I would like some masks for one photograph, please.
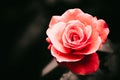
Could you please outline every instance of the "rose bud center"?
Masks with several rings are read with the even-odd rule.
[[[80,38],[77,34],[73,34],[72,37],[71,41],[76,41],[80,39]]]

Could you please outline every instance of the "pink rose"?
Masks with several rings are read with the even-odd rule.
[[[65,66],[73,72],[79,74],[83,75],[92,73],[96,71],[99,67],[99,60],[98,56],[96,52],[102,45],[106,40],[108,35],[109,31],[108,27],[105,21],[101,19],[97,20],[97,18],[92,16],[89,14],[85,13],[81,10],[77,8],[73,9],[70,9],[65,12],[62,16],[53,16],[49,24],[49,27],[46,32],[48,37],[46,39],[48,43],[49,41],[49,45],[48,47],[51,51],[52,56],[54,56],[58,63],[64,63]]]

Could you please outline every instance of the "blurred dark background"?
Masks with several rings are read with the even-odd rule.
[[[51,61],[52,57],[47,49],[48,44],[47,44],[45,40],[46,36],[46,32],[50,20],[53,15],[60,15],[64,13],[67,9],[74,8],[79,8],[83,10],[85,12],[103,19],[107,22],[110,30],[110,33],[108,37],[112,44],[113,45],[111,45],[114,51],[112,54],[108,53],[100,54],[101,64],[102,64],[100,67],[102,71],[102,73],[93,75],[88,78],[83,79],[86,80],[98,80],[102,79],[109,80],[114,80],[112,79],[119,80],[119,76],[120,68],[119,70],[120,62],[119,58],[120,56],[120,49],[119,51],[120,42],[119,33],[120,35],[119,26],[120,22],[119,21],[120,18],[119,3],[118,1],[110,0],[15,0],[17,1],[11,0],[4,0],[0,2],[1,24],[0,23],[1,30],[0,28],[1,35],[0,66],[1,66],[0,71],[1,75],[0,80],[12,79],[13,80],[59,80],[62,75],[65,71],[65,70],[59,67],[44,77],[41,77],[41,72],[44,67]],[[97,52],[100,53],[102,52]]]

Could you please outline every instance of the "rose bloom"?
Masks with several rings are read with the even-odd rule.
[[[87,13],[84,13],[81,9],[75,8],[74,9],[70,9],[60,16],[54,16],[52,17],[47,30],[46,33],[48,37],[46,39],[49,44],[48,48],[51,52],[51,55],[55,58],[58,63],[63,64],[74,73],[82,75],[85,75],[90,74],[96,71],[99,67],[100,61],[96,51],[99,50],[102,45],[106,40],[109,33],[109,30],[107,24],[103,19],[99,19],[99,20],[95,17],[94,17]]]

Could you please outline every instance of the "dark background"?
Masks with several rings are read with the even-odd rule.
[[[114,0],[15,0],[17,1],[11,0],[5,0],[0,2],[1,12],[0,10],[1,20],[0,28],[1,36],[1,40],[0,61],[0,67],[1,65],[0,71],[1,75],[0,80],[12,79],[13,80],[41,80],[41,77],[40,77],[42,69],[46,66],[52,58],[49,51],[47,49],[48,44],[47,44],[45,40],[46,36],[46,32],[50,20],[53,15],[60,15],[64,13],[67,9],[74,8],[79,8],[83,10],[85,12],[103,19],[107,22],[110,30],[110,33],[108,37],[112,44],[113,50],[114,48],[114,53],[112,54],[106,53],[102,55],[100,53],[101,64],[106,64],[100,66],[101,70],[103,70],[103,74],[95,74],[94,78],[91,80],[99,80],[100,79],[111,80],[116,79],[114,80],[119,80],[119,66],[120,62],[119,58],[120,53],[119,46],[120,42],[119,33],[120,35],[119,27],[120,21],[119,2]],[[61,77],[65,70],[59,67],[44,77],[42,77],[42,80],[57,80]],[[92,79],[87,78],[86,79],[86,80],[90,80]]]

